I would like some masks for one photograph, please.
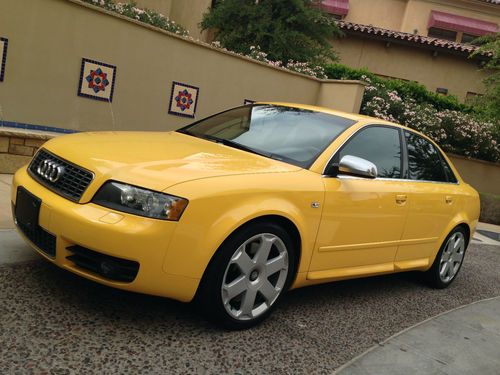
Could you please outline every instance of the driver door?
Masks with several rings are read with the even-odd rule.
[[[346,155],[356,156],[370,161],[376,165],[378,172],[377,178],[373,179],[344,176],[328,177],[323,178],[325,189],[325,197],[322,218],[307,279],[345,278],[360,275],[390,272],[394,270],[394,259],[403,233],[408,212],[409,184],[401,180],[403,166],[402,135],[399,128],[382,125],[370,125],[358,131],[339,149],[330,163],[338,163]]]

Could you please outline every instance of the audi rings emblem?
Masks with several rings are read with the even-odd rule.
[[[40,163],[37,169],[37,174],[47,180],[53,183],[57,182],[64,172],[64,167],[57,163],[49,159],[46,159]]]

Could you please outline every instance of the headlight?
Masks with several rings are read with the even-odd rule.
[[[182,214],[188,203],[186,199],[145,189],[117,182],[107,182],[101,187],[92,200],[92,202],[100,205],[106,207],[120,211],[147,217],[174,221],[178,221]]]

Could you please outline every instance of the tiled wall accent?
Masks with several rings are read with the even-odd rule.
[[[173,115],[185,117],[194,118],[195,116],[198,101],[199,93],[199,88],[194,86],[174,81],[172,85],[169,109],[168,113]]]
[[[6,38],[0,37],[0,82],[5,80],[4,79],[5,71],[7,55],[8,43],[8,39]]]
[[[82,60],[79,85],[78,90],[78,95],[84,97],[90,98],[98,100],[112,102],[116,76],[116,66],[93,60],[83,58]]]

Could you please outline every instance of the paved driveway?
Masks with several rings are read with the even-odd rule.
[[[466,255],[465,264],[455,283],[448,290],[432,290],[419,283],[413,275],[396,275],[342,282],[292,291],[285,297],[281,306],[270,319],[256,329],[240,332],[227,332],[219,330],[207,323],[189,306],[169,300],[115,290],[84,280],[42,261],[0,266],[0,374],[27,373],[110,373],[277,374],[326,374],[378,342],[407,327],[446,310],[481,299],[500,295],[500,247],[473,244]]]

